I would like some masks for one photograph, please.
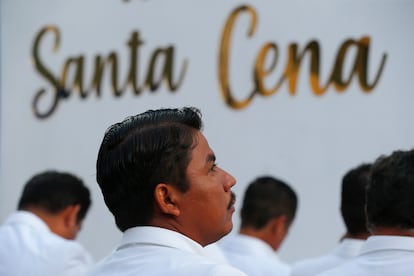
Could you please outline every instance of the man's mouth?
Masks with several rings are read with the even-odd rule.
[[[232,192],[231,191],[231,196],[230,201],[227,208],[228,210],[232,209],[232,208],[234,205],[236,201],[236,195]]]

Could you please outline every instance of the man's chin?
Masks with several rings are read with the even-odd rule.
[[[223,237],[227,235],[232,231],[233,227],[233,223],[231,221],[230,224],[227,230],[226,232],[225,230],[225,234],[224,232]]]

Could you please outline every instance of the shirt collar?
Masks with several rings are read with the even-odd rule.
[[[7,224],[20,224],[24,223],[26,225],[30,225],[30,226],[43,231],[47,232],[51,232],[48,226],[44,221],[34,214],[30,212],[26,211],[19,210],[9,216],[5,222]]]
[[[367,240],[363,246],[361,250],[361,255],[366,254],[377,251],[388,250],[399,250],[414,251],[414,237],[400,236],[382,235],[377,235],[373,236],[370,236]]]
[[[128,247],[138,245],[152,245],[168,247],[180,249],[189,252],[205,256],[204,249],[201,245],[184,235],[178,232],[170,230],[164,228],[149,226],[140,226],[127,229],[124,233],[119,246],[117,250]]]
[[[360,251],[362,247],[366,240],[358,239],[344,238],[340,243],[338,247],[334,250],[334,254],[335,254],[342,257],[352,257],[357,255]]]
[[[278,258],[276,253],[269,244],[258,238],[251,236],[239,233],[231,237],[229,237],[229,240],[233,239],[233,243],[232,241],[230,245],[235,247],[234,250],[239,251],[248,252],[254,255],[263,256],[270,256],[273,258]]]

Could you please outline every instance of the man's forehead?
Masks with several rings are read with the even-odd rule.
[[[196,137],[196,143],[192,151],[192,159],[196,158],[199,159],[205,163],[208,163],[215,162],[216,158],[214,152],[210,147],[207,140],[203,134],[199,131],[198,130]]]

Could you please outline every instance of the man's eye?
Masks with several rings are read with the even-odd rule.
[[[217,166],[217,165],[215,162],[210,169],[210,171],[214,171],[213,172],[216,170]]]

